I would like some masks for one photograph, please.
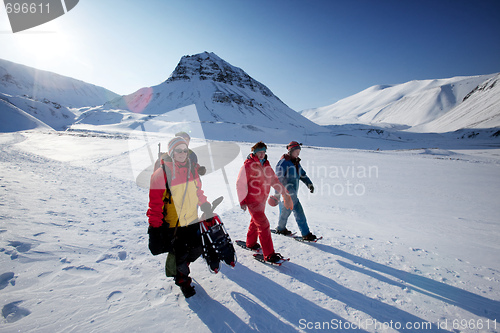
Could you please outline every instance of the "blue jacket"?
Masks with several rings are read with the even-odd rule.
[[[290,195],[297,194],[299,186],[299,179],[303,182],[308,186],[313,183],[306,174],[306,173],[300,164],[300,158],[298,158],[293,160],[289,154],[284,154],[279,161],[276,166],[276,174],[281,183],[285,186],[288,191]]]

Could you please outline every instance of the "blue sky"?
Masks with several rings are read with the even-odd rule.
[[[413,80],[432,79],[496,73],[500,71],[500,1],[418,0],[387,1],[383,0],[351,1],[319,0],[206,0],[160,1],[80,0],[79,4],[64,16],[25,32],[11,34],[5,10],[0,8],[0,58],[51,71],[105,87],[120,94],[131,93],[142,87],[156,85],[166,80],[182,56],[208,51],[213,52],[233,65],[241,68],[254,78],[267,86],[286,104],[297,111],[304,109],[328,105],[377,84],[396,84]]]

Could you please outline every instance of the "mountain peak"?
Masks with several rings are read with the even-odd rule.
[[[267,87],[255,80],[240,68],[231,65],[212,52],[204,52],[199,54],[183,56],[173,72],[166,82],[183,81],[192,81],[197,80],[201,81],[210,80],[216,82],[237,86],[241,88],[249,88],[254,91],[259,91],[266,96],[273,96],[273,94]]]

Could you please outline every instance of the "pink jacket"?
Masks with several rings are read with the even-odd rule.
[[[288,193],[278,179],[266,156],[263,165],[259,160],[256,155],[250,154],[245,161],[239,172],[236,186],[239,200],[241,205],[246,205],[250,203],[262,203],[266,201],[269,195],[271,185],[278,193],[283,194]]]

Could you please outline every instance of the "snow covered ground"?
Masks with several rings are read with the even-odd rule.
[[[163,274],[166,255],[152,256],[147,247],[147,218],[148,191],[136,184],[136,166],[149,163],[148,159],[139,161],[130,157],[145,148],[138,139],[122,133],[58,132],[34,132],[0,133],[0,284],[0,332],[307,332],[311,331],[420,332],[500,332],[500,203],[498,193],[500,186],[500,149],[493,147],[467,147],[463,149],[406,149],[404,143],[396,150],[396,143],[380,140],[380,151],[340,148],[303,147],[303,165],[315,185],[315,193],[302,192],[301,198],[312,232],[325,238],[315,244],[303,244],[282,236],[273,236],[276,250],[292,260],[280,267],[269,266],[253,260],[250,252],[237,248],[238,262],[235,268],[224,266],[219,274],[210,274],[202,257],[191,266],[197,294],[186,301],[170,278]],[[245,238],[249,214],[232,206],[229,194],[219,212],[233,240]],[[209,174],[203,178],[206,193],[211,201],[226,187]],[[232,180],[251,144],[234,142],[242,150],[226,172]],[[274,166],[285,150],[281,145],[271,145],[268,154]],[[267,207],[267,213],[272,227],[277,224],[278,208]],[[287,227],[298,230],[292,216]]]

